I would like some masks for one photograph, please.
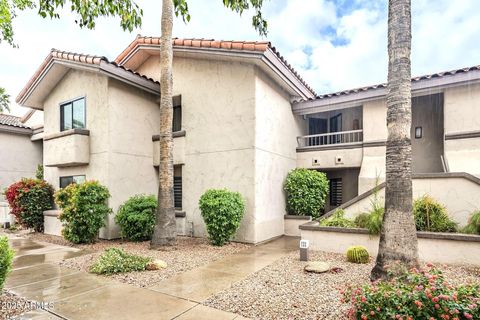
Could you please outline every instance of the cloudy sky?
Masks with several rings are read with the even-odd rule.
[[[386,81],[387,56],[386,47],[387,13],[386,0],[271,0],[265,2],[264,14],[270,25],[268,38],[319,94],[382,82]],[[65,11],[60,20],[41,19],[34,10],[20,13],[14,24],[15,39],[20,48],[13,49],[5,43],[0,43],[0,86],[6,88],[13,100],[52,48],[76,52],[103,55],[112,60],[132,41],[136,34],[160,35],[160,1],[138,0],[137,2],[144,10],[143,27],[131,33],[123,32],[114,18],[100,20],[95,30],[81,30],[74,22],[75,16]],[[480,0],[413,0],[413,36],[412,73],[418,75],[480,64]],[[179,19],[174,26],[174,36],[208,38],[228,40],[256,40],[260,39],[251,26],[251,17],[248,13],[241,17],[224,9],[220,0],[189,0],[192,21],[186,25]],[[12,114],[23,114],[25,109],[12,105]]]

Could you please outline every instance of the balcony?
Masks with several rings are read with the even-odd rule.
[[[338,168],[345,168],[360,167],[362,162],[363,154],[363,130],[353,130],[347,131],[301,136],[297,138],[298,143],[297,152],[297,166],[303,168],[331,169]]]
[[[175,165],[185,164],[185,137],[186,133],[184,130],[173,132],[173,144],[174,142],[173,151],[173,161]],[[160,137],[161,136],[157,135],[152,136],[153,150],[153,166],[159,166],[160,162]]]
[[[301,136],[297,137],[298,147],[300,149],[319,149],[323,148],[328,149],[332,149],[333,146],[340,148],[350,145],[361,145],[363,138],[363,130],[359,129],[361,130],[356,130],[337,132],[326,133],[320,134]]]
[[[83,129],[72,129],[70,130],[64,131],[57,133],[48,135],[44,137],[44,165],[50,167],[67,167],[85,165],[89,164],[90,152],[89,136],[90,134],[89,130]]]

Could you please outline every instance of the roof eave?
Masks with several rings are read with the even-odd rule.
[[[387,90],[384,86],[379,88],[366,90],[348,94],[297,102],[293,104],[292,109],[295,114],[301,115],[334,110],[341,108],[347,108],[361,105],[366,102],[386,98]],[[412,82],[412,96],[419,96],[428,93],[436,93],[446,88],[460,86],[471,83],[476,83],[480,82],[480,70],[472,70],[472,71],[439,77],[423,79]]]

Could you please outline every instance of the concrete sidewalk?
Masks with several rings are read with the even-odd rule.
[[[177,319],[181,320],[198,319],[240,320],[244,318],[236,314],[226,312],[201,305],[204,300],[221,291],[228,288],[234,283],[261,269],[270,264],[298,246],[298,239],[283,237],[268,243],[256,246],[206,265],[175,276],[147,289],[135,287],[90,274],[60,267],[54,262],[84,254],[86,253],[77,249],[32,241],[27,239],[13,238],[10,241],[17,254],[14,263],[14,269],[9,276],[5,287],[10,291],[31,300],[53,304],[48,312],[40,310],[30,312],[16,319],[71,319],[75,320],[88,319]]]

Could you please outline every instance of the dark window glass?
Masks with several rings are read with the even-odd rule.
[[[182,209],[182,177],[181,175],[179,176],[174,176],[174,203],[175,209]]]
[[[181,106],[175,106],[173,109],[173,118],[172,131],[175,132],[180,131],[182,130],[181,126],[182,118]]]
[[[60,177],[60,182],[59,184],[60,188],[64,188],[69,185],[73,183],[81,183],[85,182],[85,175],[79,175],[75,176],[68,176]]]
[[[340,206],[342,203],[342,180],[341,178],[338,178],[334,179],[330,179],[330,205],[333,206]]]
[[[85,128],[85,99],[81,98],[72,102],[67,103],[60,106],[60,130],[63,131],[68,130],[74,128]]]

